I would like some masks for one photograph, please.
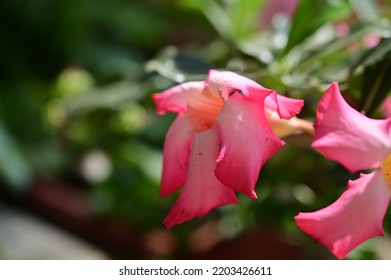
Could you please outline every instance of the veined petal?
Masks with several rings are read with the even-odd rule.
[[[222,103],[221,99],[218,95],[214,95],[214,96],[207,91],[204,91],[204,82],[188,82],[173,87],[161,93],[152,94],[152,98],[157,108],[157,114],[164,114],[167,112],[172,112],[182,114],[188,110],[189,106],[196,107],[201,107],[208,104],[218,102]]]
[[[303,100],[294,99],[290,98],[274,93],[271,93],[265,100],[265,107],[270,110],[277,112],[281,119],[289,119],[295,116],[299,113],[304,104]]]
[[[337,201],[325,208],[315,212],[309,213],[299,213],[295,218],[296,223],[300,229],[313,237],[320,243],[327,247],[334,255],[341,259],[354,248],[366,240],[379,235],[383,235],[382,222],[391,198],[391,192],[380,169],[370,174],[366,175],[361,174],[360,178],[354,181],[349,181],[348,188]]]
[[[188,169],[188,176],[179,196],[163,223],[168,228],[194,218],[203,216],[211,210],[217,207],[229,204],[234,204],[238,203],[233,190],[223,185],[215,176],[214,172],[216,165],[216,158],[218,154],[218,137],[217,133],[214,129],[210,129],[196,135],[192,148],[190,158]]]
[[[224,185],[228,186],[234,190],[245,194],[252,198],[257,198],[254,187],[258,178],[261,166],[285,143],[275,136],[271,130],[265,118],[263,101],[253,101],[243,98],[239,93],[235,93],[226,100],[222,110],[217,119],[215,124],[220,136],[220,151],[217,160],[216,176]]]
[[[347,104],[339,91],[337,83],[333,83],[326,91],[319,103],[315,125],[315,134],[312,146],[321,152],[328,158],[339,162],[352,172],[360,170],[379,167],[391,149],[390,136],[390,127],[391,119],[385,120],[379,120],[371,119],[356,111]]]
[[[178,116],[169,129],[166,135],[163,152],[163,168],[160,193],[161,197],[171,194],[185,183],[191,147],[194,139],[194,132],[190,123],[186,116]]]
[[[229,71],[224,71],[210,70],[208,75],[205,81],[205,86],[211,93],[218,94],[225,100],[229,98],[233,93],[237,92],[241,94],[244,98],[251,100],[264,100],[264,98],[275,91],[265,88],[260,85],[254,81],[245,77]]]

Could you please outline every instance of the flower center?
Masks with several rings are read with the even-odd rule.
[[[383,173],[390,188],[391,188],[391,152],[384,161],[382,167]]]
[[[203,98],[199,103],[188,106],[188,110],[186,113],[187,118],[191,121],[194,130],[198,133],[206,130],[212,127],[215,120],[222,109],[223,105],[223,101],[220,96],[212,94],[207,91],[203,93]]]

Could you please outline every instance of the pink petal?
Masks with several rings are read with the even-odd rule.
[[[315,125],[315,134],[312,146],[320,151],[328,158],[339,162],[352,172],[360,170],[379,167],[391,148],[389,129],[391,123],[391,119],[387,120],[379,120],[371,119],[361,114],[349,106],[345,101],[339,91],[337,83],[332,83],[322,98],[319,103]]]
[[[381,41],[381,37],[378,34],[374,33],[368,33],[370,34],[366,34],[363,38],[363,43],[366,48],[373,48],[377,46],[380,42]]]
[[[220,149],[219,156],[217,160],[216,176],[224,185],[228,186],[234,190],[245,194],[252,198],[257,198],[254,188],[258,178],[261,166],[285,143],[273,134],[265,118],[263,101],[252,101],[244,98],[238,93],[236,93],[226,100],[223,108],[216,121],[216,126],[220,136]]]
[[[157,114],[163,114],[167,112],[172,112],[176,113],[181,114],[187,111],[189,105],[198,105],[206,102],[207,96],[203,95],[204,86],[204,82],[187,82],[173,87],[161,93],[153,94],[152,98],[157,108]]]
[[[222,72],[215,70],[210,70],[207,78],[205,81],[205,85],[209,92],[216,94],[218,94],[225,100],[235,92],[239,92],[244,98],[251,100],[264,100],[265,96],[266,96],[274,92],[274,91],[263,87],[254,81],[245,77],[232,72],[226,71]]]
[[[191,146],[194,139],[194,132],[188,119],[184,116],[178,116],[169,129],[166,135],[163,152],[163,168],[160,193],[161,197],[166,196],[172,193],[184,184],[186,179],[187,169],[190,153]]]
[[[336,23],[334,27],[335,28],[335,32],[337,37],[345,37],[350,33],[350,29],[351,29],[349,24],[345,21],[345,22]]]
[[[217,94],[215,95],[204,89],[204,82],[189,82],[171,88],[162,93],[153,95],[153,99],[156,104],[158,113],[163,114],[169,111],[178,113],[178,117],[170,128],[166,136],[164,147],[162,180],[160,194],[162,196],[169,195],[183,185],[186,179],[187,167],[190,154],[190,148],[195,134],[208,129],[212,126],[216,117],[220,111],[223,104],[221,97]]]
[[[293,15],[296,9],[298,2],[298,0],[268,0],[262,10],[260,19],[262,24],[266,27],[274,27],[276,20],[273,25],[273,19],[275,20],[277,15],[278,16],[284,15],[288,18],[291,18]]]
[[[303,100],[294,99],[290,98],[274,93],[271,93],[265,100],[265,107],[270,110],[277,112],[281,119],[289,119],[295,116],[299,113],[304,104]]]
[[[383,113],[386,117],[387,118],[391,118],[391,97],[387,97],[383,102],[381,106],[382,111]]]
[[[215,129],[211,129],[196,135],[192,148],[188,170],[188,175],[185,183],[179,196],[163,223],[168,228],[197,217],[201,217],[213,209],[220,206],[230,204],[234,204],[238,203],[233,190],[225,186],[215,178],[214,172],[216,165],[216,158],[218,154],[218,137]]]
[[[334,254],[341,259],[354,248],[368,239],[379,235],[383,235],[382,223],[391,197],[391,192],[380,169],[370,174],[366,175],[361,174],[360,178],[354,181],[349,181],[348,188],[337,201],[325,208],[315,212],[309,213],[299,213],[295,218],[297,224],[299,228],[314,238],[319,242],[325,246]]]

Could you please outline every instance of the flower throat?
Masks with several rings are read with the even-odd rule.
[[[383,173],[385,177],[389,187],[391,188],[391,152],[384,161],[382,167]]]

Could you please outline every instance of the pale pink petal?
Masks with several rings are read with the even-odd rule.
[[[326,91],[319,103],[315,125],[315,134],[312,146],[321,152],[328,158],[339,162],[352,172],[360,170],[379,167],[391,149],[390,136],[390,127],[391,119],[387,120],[379,120],[371,119],[356,111],[347,104],[339,91],[338,84],[334,82]]]
[[[266,107],[265,112],[268,123],[272,130],[275,135],[280,138],[283,138],[290,135],[302,133],[306,133],[313,136],[314,132],[313,124],[309,121],[297,118],[298,117],[293,117],[288,120],[286,119],[281,119],[277,112],[269,110]]]
[[[187,172],[187,168],[190,155],[191,146],[194,139],[194,134],[195,134],[189,121],[185,116],[178,116],[169,129],[166,135],[163,152],[163,168],[160,193],[162,197],[170,194],[182,186],[185,182]]]
[[[208,76],[205,81],[205,86],[208,90],[210,92],[214,94],[219,94],[225,101],[230,96],[236,92],[240,94],[245,98],[251,100],[264,100],[264,98],[275,91],[265,88],[260,85],[254,81],[245,77],[232,72],[226,71],[223,72],[215,70],[210,70]]]
[[[377,46],[380,42],[382,37],[375,33],[369,33],[371,34],[367,34],[363,37],[363,41],[364,47],[369,48],[373,48]]]
[[[280,22],[274,18],[279,15],[279,16],[283,15],[287,17],[287,18],[291,18],[293,15],[296,9],[298,2],[298,0],[269,0],[265,5],[262,10],[261,15],[261,23],[266,27],[271,27],[277,23],[275,22]]]
[[[263,101],[251,101],[242,97],[238,92],[226,99],[223,109],[216,120],[216,128],[218,129],[220,137],[220,151],[217,160],[216,176],[221,182],[236,191],[241,192],[252,198],[257,198],[254,188],[258,178],[261,166],[285,143],[275,136],[271,130],[265,118]]]
[[[196,135],[192,148],[190,158],[188,169],[188,176],[179,196],[163,223],[168,228],[194,218],[203,216],[211,210],[217,207],[229,204],[234,204],[238,203],[233,190],[225,186],[216,179],[214,172],[216,165],[216,160],[218,153],[218,135],[214,129],[211,129]]]
[[[349,24],[345,21],[343,22],[342,22],[335,24],[334,29],[335,27],[335,32],[337,37],[345,37],[349,34],[351,29]]]
[[[265,100],[265,107],[270,110],[277,112],[281,119],[289,119],[297,115],[301,110],[304,104],[303,100],[294,99],[290,98],[274,93],[271,93]]]
[[[187,111],[189,105],[198,105],[206,102],[207,97],[203,93],[204,86],[204,82],[187,82],[173,87],[161,93],[152,94],[152,98],[157,108],[157,114],[164,114],[167,112],[172,112],[176,113],[181,114]]]
[[[294,218],[298,227],[325,246],[335,255],[341,259],[354,248],[368,239],[379,235],[383,235],[382,223],[391,197],[391,192],[380,169],[370,174],[366,175],[361,174],[360,178],[354,181],[349,181],[348,188],[337,201],[325,208],[315,212],[309,213],[300,213]]]

